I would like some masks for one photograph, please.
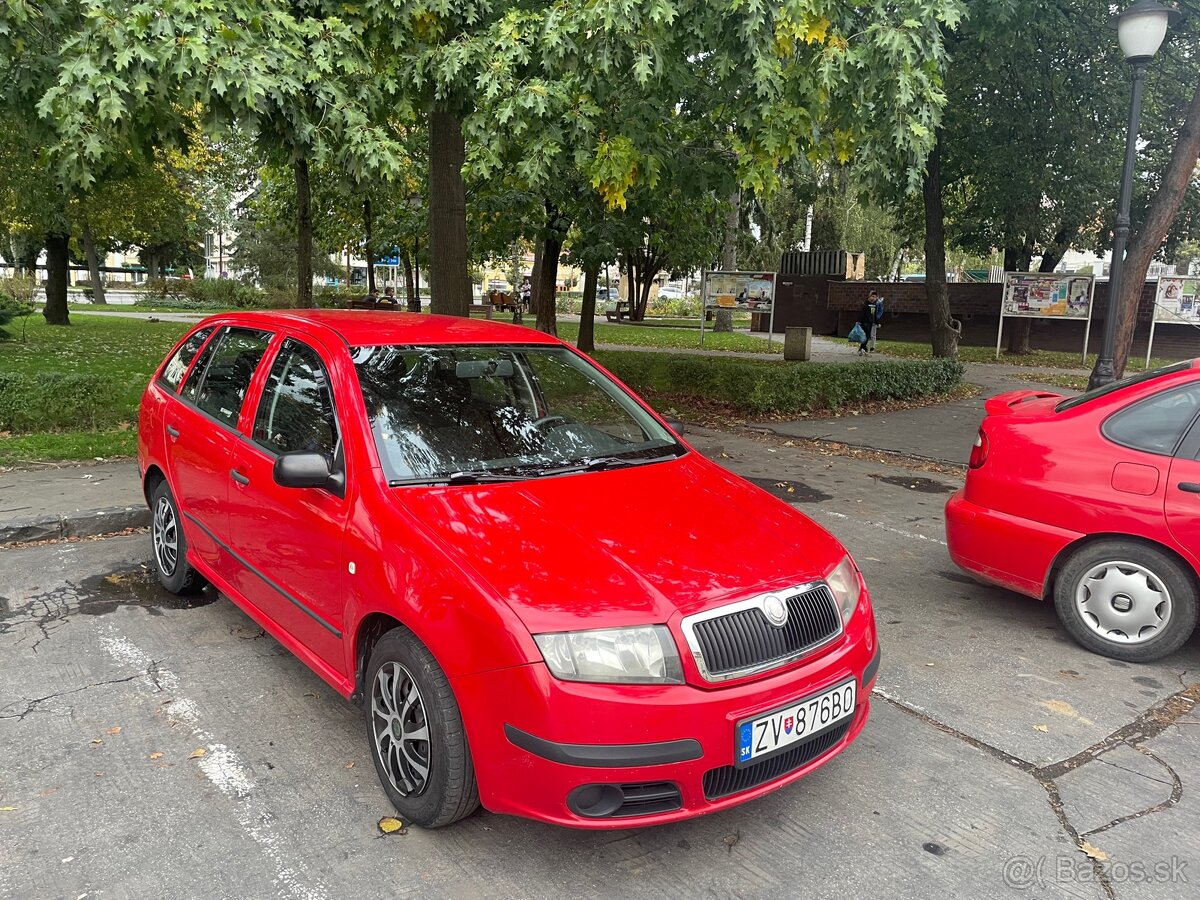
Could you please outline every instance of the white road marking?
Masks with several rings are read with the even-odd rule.
[[[817,514],[859,523],[905,537],[917,539],[943,546],[947,546],[946,542],[923,534],[903,530],[883,523],[863,519],[818,507],[813,511]]]
[[[216,740],[202,724],[202,718],[195,703],[185,696],[177,696],[181,683],[177,674],[155,663],[146,653],[122,635],[111,624],[105,623],[99,630],[99,640],[110,657],[120,665],[146,673],[141,682],[151,690],[174,695],[168,709],[171,718],[189,727],[196,738],[205,745],[206,753],[199,761],[200,770],[222,794],[236,801],[232,806],[233,813],[242,829],[263,851],[273,865],[276,883],[286,895],[301,900],[329,900],[328,891],[305,871],[302,863],[286,860],[280,835],[273,828],[274,816],[265,802],[254,794],[255,782],[252,773],[236,752]]]

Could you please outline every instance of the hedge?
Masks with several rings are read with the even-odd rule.
[[[136,415],[136,405],[130,405],[130,398],[140,392],[145,382],[129,383],[109,376],[55,373],[21,374],[0,372],[0,430],[16,434],[52,431],[84,431],[111,428],[124,422],[132,422]]]
[[[856,402],[913,399],[946,393],[959,383],[964,370],[960,362],[944,359],[924,361],[879,361],[852,363],[792,363],[738,359],[710,356],[601,350],[596,357],[631,388],[726,403],[747,413],[758,414],[807,412],[819,409],[834,409]]]

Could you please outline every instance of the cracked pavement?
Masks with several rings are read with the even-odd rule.
[[[955,477],[827,454],[768,436],[700,431],[689,436],[707,454],[795,504],[846,543],[867,575],[885,651],[870,724],[848,751],[800,783],[731,811],[643,831],[577,832],[482,812],[447,830],[380,837],[374,823],[391,811],[374,777],[359,714],[226,600],[207,593],[184,604],[156,590],[145,567],[150,549],[144,535],[0,551],[0,835],[0,897],[284,897],[579,897],[1200,898],[1200,712],[1200,637],[1160,663],[1136,667],[1089,654],[1064,636],[1049,606],[970,581],[946,557],[940,510]]]

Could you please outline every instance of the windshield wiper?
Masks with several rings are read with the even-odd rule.
[[[646,457],[602,456],[586,458],[570,464],[540,470],[540,475],[547,476],[577,472],[586,472],[606,470],[637,466],[660,461],[669,458],[676,458],[679,454],[675,452],[669,452]]]
[[[524,481],[529,479],[529,475],[501,474],[484,470],[457,471],[446,475],[403,479],[389,480],[389,487],[394,487],[414,485],[457,485],[498,483]]]

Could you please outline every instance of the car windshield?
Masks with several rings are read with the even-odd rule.
[[[383,345],[352,348],[352,354],[376,445],[389,482],[394,486],[423,483],[473,483],[514,480],[570,472],[638,465],[681,455],[686,450],[666,428],[586,360],[562,346],[415,346]]]
[[[1076,407],[1124,388],[1188,369],[1192,365],[1191,361],[1184,361],[1161,368],[1140,373],[1105,385],[1060,402],[1055,408],[1055,412],[1062,412]]]

